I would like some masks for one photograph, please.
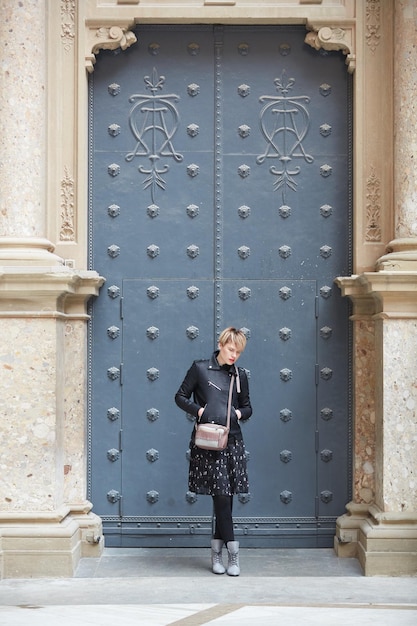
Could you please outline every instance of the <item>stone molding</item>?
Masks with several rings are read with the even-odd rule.
[[[130,29],[131,23],[124,25],[99,26],[93,25],[88,27],[87,44],[85,59],[85,65],[88,72],[92,73],[96,60],[96,54],[101,50],[115,50],[119,48],[125,50],[137,41],[135,34]]]
[[[357,557],[366,576],[415,576],[417,560],[417,511],[412,511],[397,513],[383,512],[375,504],[369,505],[359,505],[352,502],[347,505],[347,513],[338,518],[336,525],[336,533],[334,547],[338,557]]]
[[[381,271],[379,272],[365,272],[360,275],[355,275],[348,277],[338,277],[335,281],[340,288],[344,296],[349,296],[354,305],[354,311],[353,320],[361,316],[368,316],[374,319],[417,319],[417,271]]]
[[[328,20],[327,24],[322,21],[320,23],[312,22],[307,22],[307,28],[312,31],[306,35],[305,42],[315,49],[334,50],[341,50],[346,56],[346,63],[349,73],[353,73],[356,66],[356,54],[354,41],[355,29],[355,20],[340,21],[337,27],[333,26],[334,20]]]
[[[9,317],[15,318],[30,317],[77,319],[88,319],[86,312],[86,304],[91,296],[98,296],[99,289],[105,280],[94,271],[76,271],[64,266],[60,268],[52,267],[0,267],[0,318]]]

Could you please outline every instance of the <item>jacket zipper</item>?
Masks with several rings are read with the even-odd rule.
[[[216,389],[221,391],[221,388],[219,387],[211,381],[209,379],[208,384],[209,385],[210,385],[216,388]]]

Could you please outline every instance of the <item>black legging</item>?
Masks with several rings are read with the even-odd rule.
[[[234,533],[232,516],[233,500],[233,496],[221,495],[212,496],[216,521],[215,526],[214,539],[220,539],[227,543],[230,541],[234,541]]]

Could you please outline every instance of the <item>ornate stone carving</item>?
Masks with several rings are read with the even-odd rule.
[[[373,53],[377,47],[379,45],[381,37],[380,32],[380,0],[367,0],[366,5],[366,32],[365,39],[367,44]]]
[[[355,69],[355,64],[356,58],[354,44],[354,24],[347,19],[344,28],[338,27],[333,28],[326,25],[310,22],[306,25],[311,31],[306,35],[305,40],[306,43],[317,50],[322,48],[325,50],[341,50],[346,56],[346,62],[349,73],[353,73]]]
[[[366,181],[366,223],[365,240],[369,242],[380,242],[382,237],[381,224],[381,182],[377,175],[373,166],[371,166],[371,171]]]
[[[67,167],[65,167],[63,180],[62,178],[61,182],[61,221],[60,236],[59,234],[60,241],[75,241],[74,216],[74,179],[69,176]]]
[[[61,0],[61,38],[65,51],[68,52],[73,48],[75,37],[75,0]]]
[[[87,48],[85,58],[86,68],[90,73],[93,71],[96,60],[96,54],[102,49],[116,50],[118,48],[125,50],[137,41],[135,34],[126,27],[116,25],[108,27],[100,27],[94,26],[89,28],[89,36],[87,40]]]

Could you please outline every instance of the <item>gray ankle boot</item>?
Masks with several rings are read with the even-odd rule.
[[[211,553],[212,569],[213,573],[218,574],[224,574],[226,570],[223,564],[222,559],[222,550],[224,542],[220,539],[211,539]]]
[[[228,552],[228,561],[227,574],[230,576],[239,576],[240,572],[239,561],[239,542],[235,541],[231,541],[226,544]]]

